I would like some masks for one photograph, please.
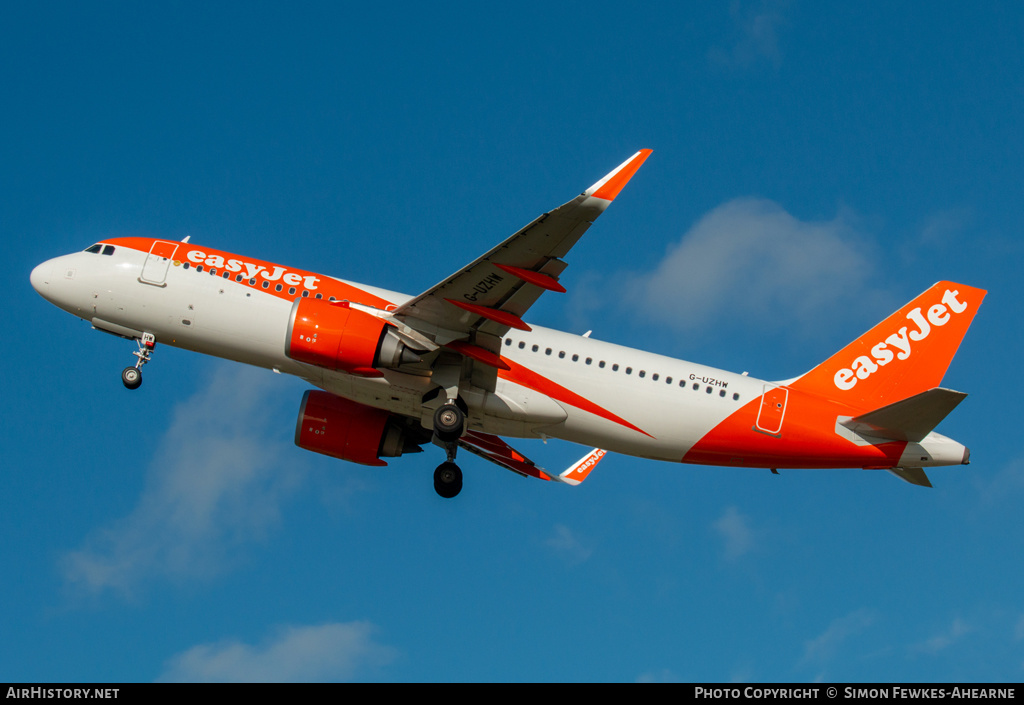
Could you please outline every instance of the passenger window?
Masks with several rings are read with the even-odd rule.
[[[202,265],[197,265],[196,268],[195,268],[198,273],[200,273],[204,270],[203,269]]]
[[[560,351],[558,355],[558,356],[560,359],[564,359],[566,354],[565,351]]]
[[[612,369],[613,371],[617,371],[619,370],[619,366],[618,363],[616,363],[612,365]]]
[[[652,381],[658,381],[659,377],[659,375],[658,373],[654,373],[652,376]]]
[[[250,285],[254,285],[256,284],[256,280],[255,278],[251,278],[248,282]]]
[[[262,288],[267,289],[269,288],[269,281],[263,281],[262,284]]]
[[[575,362],[579,360],[579,358],[578,354],[573,354],[572,357],[572,361]]]
[[[606,363],[603,360],[599,362],[599,368],[604,368]]]
[[[217,271],[215,268],[212,268],[209,270],[209,274],[216,277]]]
[[[319,300],[323,298],[323,297],[322,293],[317,293],[319,294],[316,294],[315,298]]]
[[[520,341],[518,345],[519,349],[525,349],[525,343],[524,341]]]
[[[533,352],[538,352],[539,348],[539,346],[535,344],[531,348]]]
[[[190,263],[188,262],[184,262],[182,266],[186,270],[190,268]]]
[[[294,287],[290,287],[288,292],[290,296],[291,295],[294,295],[296,291],[296,288]]]
[[[738,401],[739,399],[739,395],[738,393],[734,393],[732,398],[733,398],[734,401]]]
[[[720,397],[724,398],[726,396],[726,392],[723,388],[723,390],[720,390]]]
[[[639,373],[639,377],[644,378],[646,374],[646,372],[642,370]]]
[[[309,296],[309,291],[307,290],[303,290],[302,295],[303,298],[305,298]]]
[[[706,389],[706,392],[707,394],[711,394],[713,390],[712,391],[712,387],[708,386]]]
[[[666,379],[666,383],[670,385],[672,384],[672,377],[667,377]]]
[[[235,281],[237,282],[241,282],[243,277],[243,275],[242,274],[238,274],[237,276],[236,274]]]
[[[545,353],[546,355],[550,356],[552,353],[553,352],[551,348],[546,348]]]
[[[631,375],[632,373],[632,369],[631,367],[627,367],[625,370],[625,372],[627,375]]]
[[[699,383],[694,383],[692,387],[693,390],[695,391],[699,390]]]
[[[504,342],[505,345],[507,346],[511,346],[512,342],[512,340],[508,338],[506,338]]]
[[[277,292],[281,292],[283,289],[283,285],[279,283],[279,284],[276,285],[275,289]]]

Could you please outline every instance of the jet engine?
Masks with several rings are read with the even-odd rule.
[[[361,404],[320,390],[308,390],[303,397],[296,426],[295,443],[301,448],[363,465],[382,466],[388,465],[380,457],[398,457],[405,453],[423,451],[407,430],[388,412]]]
[[[290,358],[329,369],[369,376],[377,375],[376,368],[396,368],[403,364],[419,362],[421,357],[403,342],[394,326],[379,318],[363,311],[351,308],[347,302],[333,302],[320,299],[300,298],[293,305],[286,334],[285,353]]]

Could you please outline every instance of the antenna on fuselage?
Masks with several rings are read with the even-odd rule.
[[[186,243],[189,241],[190,235],[186,235],[181,241],[182,243]]]

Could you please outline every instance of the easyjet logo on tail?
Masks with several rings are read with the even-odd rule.
[[[960,314],[967,310],[968,304],[959,300],[959,291],[946,289],[941,299],[941,303],[936,303],[923,312],[923,307],[917,307],[907,313],[906,317],[914,326],[903,326],[899,330],[873,346],[870,351],[871,356],[861,355],[855,358],[849,366],[838,370],[834,377],[835,386],[841,390],[846,391],[853,389],[860,380],[865,380],[881,368],[895,360],[904,361],[910,357],[913,351],[913,343],[925,340],[931,333],[934,327],[942,327],[950,321],[953,315]]]

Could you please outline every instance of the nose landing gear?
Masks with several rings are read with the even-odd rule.
[[[463,483],[463,478],[461,469],[453,462],[448,461],[441,464],[434,472],[434,487],[436,492],[442,497],[447,499],[455,497],[461,491]]]
[[[454,461],[458,447],[457,442],[465,429],[465,412],[453,401],[449,401],[437,409],[433,418],[434,432],[438,442],[445,448],[447,455],[447,461],[438,466],[434,473],[434,483],[435,491],[442,497],[447,499],[455,497],[461,491],[463,483],[462,471]]]
[[[156,343],[155,335],[147,332],[143,334],[141,339],[137,340],[138,350],[133,353],[138,359],[135,365],[127,367],[123,370],[121,376],[124,386],[129,389],[137,389],[142,383],[142,378],[141,367],[145,364],[149,362]]]

